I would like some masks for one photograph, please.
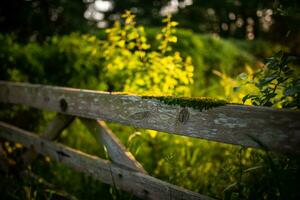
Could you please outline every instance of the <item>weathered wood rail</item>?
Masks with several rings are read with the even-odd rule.
[[[168,105],[156,99],[143,98],[135,95],[117,94],[87,90],[39,85],[24,83],[16,83],[0,81],[0,103],[22,104],[40,109],[44,109],[60,113],[47,128],[41,137],[0,121],[0,137],[19,143],[41,154],[50,156],[57,161],[64,163],[75,169],[91,175],[105,183],[113,185],[120,189],[130,192],[139,197],[150,199],[210,199],[210,198],[164,182],[149,176],[143,168],[127,150],[109,128],[105,125],[105,121],[110,121],[142,128],[151,129],[176,134],[249,147],[261,147],[262,144],[271,150],[286,153],[300,154],[300,112],[296,111],[251,106],[235,105],[227,105],[201,111],[193,108],[176,105]],[[74,117],[79,117],[93,134],[98,143],[105,146],[112,161],[110,162],[49,141],[54,139],[73,121]],[[23,156],[25,163],[30,163],[35,156],[34,151],[29,151]],[[179,117],[183,113],[185,117]]]

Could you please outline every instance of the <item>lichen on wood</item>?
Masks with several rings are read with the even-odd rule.
[[[228,103],[224,100],[220,100],[212,98],[204,97],[184,97],[166,96],[142,96],[142,98],[147,99],[156,99],[166,104],[171,105],[178,105],[182,107],[190,107],[201,111],[203,110],[207,110],[216,107],[225,105]]]

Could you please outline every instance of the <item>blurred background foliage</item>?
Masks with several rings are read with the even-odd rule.
[[[298,0],[250,1],[228,0],[220,1],[177,0],[153,1],[143,1],[125,0],[121,1],[87,0],[68,1],[62,0],[12,0],[4,2],[0,8],[0,80],[6,80],[111,91],[123,91],[132,93],[154,95],[207,96],[225,99],[230,102],[251,104],[256,100],[258,105],[263,105],[264,90],[272,90],[280,76],[275,76],[281,63],[288,57],[298,57],[300,53],[299,4]],[[299,199],[299,157],[290,155],[278,155],[265,150],[258,150],[145,130],[109,123],[110,127],[136,157],[150,174],[161,179],[219,199]],[[4,199],[136,199],[130,194],[124,193],[53,161],[49,158],[40,156],[28,167],[23,166],[19,156],[26,150],[22,146],[0,139],[1,161],[9,163],[9,168],[1,168],[0,192]],[[0,105],[0,119],[36,133],[42,133],[55,114],[22,106]],[[64,131],[58,141],[80,150],[106,158],[108,157],[100,154],[100,148],[84,126],[77,119],[68,129]],[[289,81],[285,82],[293,102],[299,105],[299,79],[288,75]],[[285,90],[270,98],[267,106],[284,107],[286,98],[279,102]],[[299,59],[289,59],[288,63],[295,73],[299,71]],[[267,56],[273,58],[273,65],[268,65]],[[272,56],[280,50],[284,52],[281,56]],[[173,14],[172,20],[167,14]],[[265,80],[264,84],[257,84]],[[272,80],[267,78],[273,76]]]

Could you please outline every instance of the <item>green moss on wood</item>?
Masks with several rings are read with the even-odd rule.
[[[224,100],[219,100],[211,98],[203,97],[184,97],[164,96],[142,96],[142,98],[147,99],[156,99],[166,104],[171,105],[178,105],[182,107],[189,107],[200,110],[200,111],[205,110],[212,109],[210,108],[226,105],[227,102]]]

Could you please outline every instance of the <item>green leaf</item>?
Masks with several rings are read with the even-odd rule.
[[[248,76],[246,73],[241,73],[241,75],[240,73],[238,77],[242,80],[247,80]]]
[[[173,21],[170,23],[172,24],[170,25],[174,27],[178,25],[178,22]]]
[[[300,89],[295,87],[290,87],[292,88],[289,88],[284,91],[284,95],[285,97],[294,95],[298,93],[299,94],[300,93]]]
[[[248,94],[242,98],[243,104],[249,99],[252,98],[250,96],[252,95]]]
[[[270,77],[265,77],[265,78],[258,82],[257,86],[260,87],[264,86],[269,83],[276,79],[278,77],[274,76],[268,76]]]
[[[170,36],[168,40],[170,42],[176,43],[177,41],[177,37],[175,36]]]

